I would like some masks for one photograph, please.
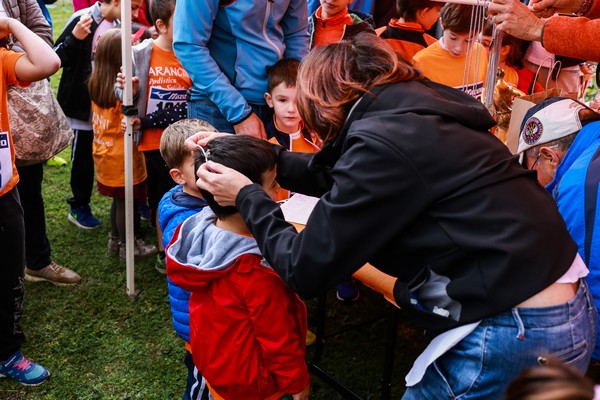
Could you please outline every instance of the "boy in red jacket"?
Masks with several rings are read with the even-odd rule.
[[[240,400],[278,399],[285,394],[291,394],[295,400],[307,400],[309,392],[309,377],[305,356],[307,324],[305,304],[286,285],[264,260],[237,209],[218,205],[210,193],[201,192],[210,207],[184,221],[177,229],[167,250],[167,271],[173,282],[191,293],[189,304],[191,345],[194,362],[204,376],[215,399]],[[274,199],[279,189],[276,180],[276,155],[272,145],[265,141],[245,135],[228,135],[213,139],[197,153],[196,169],[209,159],[239,171],[264,188]]]

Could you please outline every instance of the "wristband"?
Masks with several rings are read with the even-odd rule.
[[[593,3],[593,0],[583,0],[583,1],[580,7],[575,14],[575,15],[580,16],[582,16],[586,14],[590,9]]]

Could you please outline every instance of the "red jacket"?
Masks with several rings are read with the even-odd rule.
[[[173,258],[170,253],[167,262],[168,274],[174,283],[192,292],[189,303],[191,344],[194,363],[210,385],[219,395],[228,400],[262,400],[278,392],[298,393],[309,384],[309,376],[305,357],[307,324],[305,304],[291,291],[272,269],[261,264],[263,257],[256,254],[244,254],[237,257],[228,268],[205,270],[189,265],[177,255]],[[179,238],[183,222],[176,230],[170,248]],[[185,240],[186,234],[180,236]]]

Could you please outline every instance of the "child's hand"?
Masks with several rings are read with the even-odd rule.
[[[136,117],[135,116],[132,120],[132,130],[140,130],[141,128],[141,123],[140,118]],[[124,117],[121,122],[122,130],[124,132],[126,131],[127,123],[126,125],[126,120]]]
[[[307,400],[309,399],[310,391],[310,384],[300,392],[292,395],[292,399],[295,400]]]
[[[124,90],[125,82],[126,77],[122,71],[122,66],[120,71],[117,75],[116,82],[116,87],[122,90]],[[139,92],[139,78],[135,76],[132,79],[132,93],[135,98]]]
[[[79,21],[73,29],[72,33],[78,40],[82,40],[86,38],[91,32],[92,18],[90,14],[85,14],[80,17]]]

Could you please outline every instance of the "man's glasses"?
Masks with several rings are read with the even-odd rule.
[[[533,170],[538,163],[539,163],[541,155],[541,151],[540,151],[539,151],[537,156],[535,159],[534,163],[527,169],[532,170]],[[552,148],[558,148],[559,146],[559,144],[553,144],[555,145],[547,146],[540,146],[540,150],[541,150],[541,147]]]

